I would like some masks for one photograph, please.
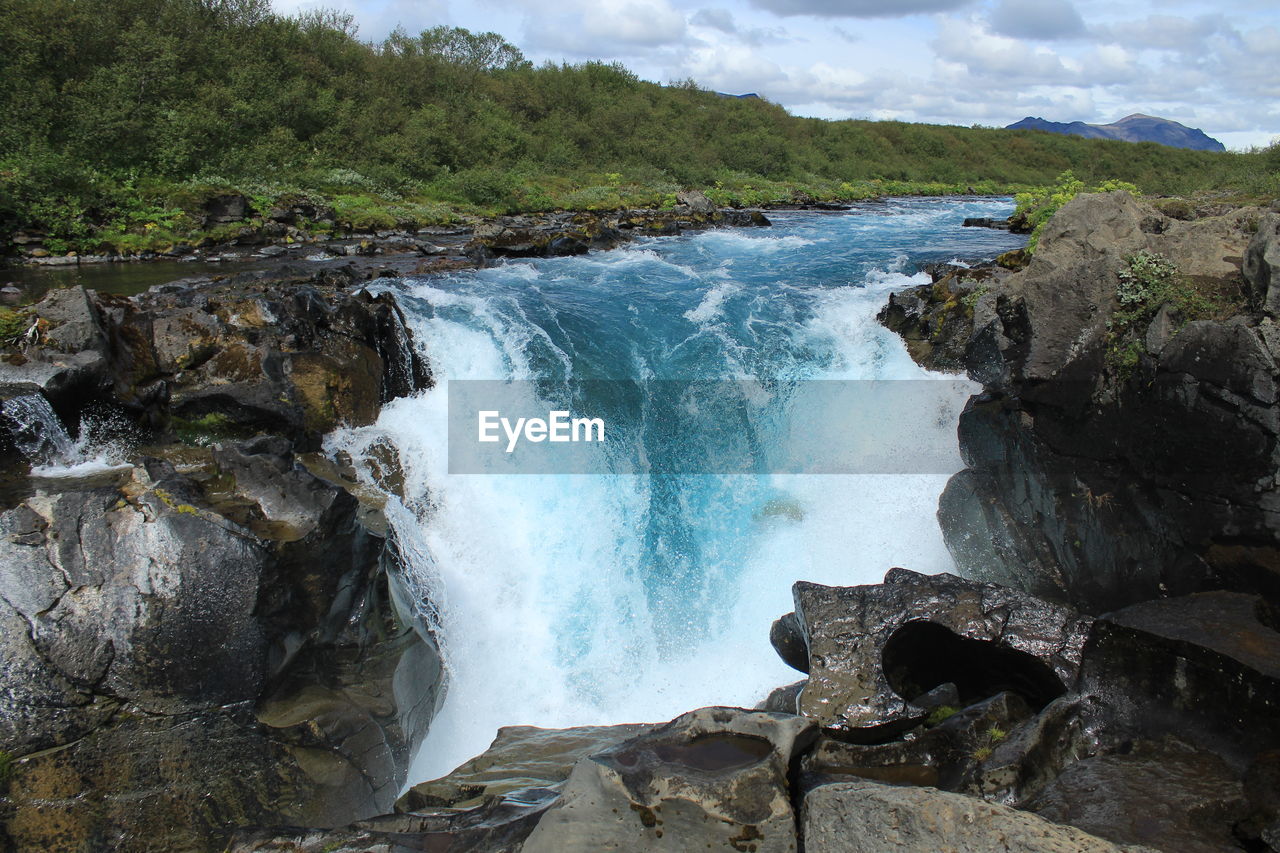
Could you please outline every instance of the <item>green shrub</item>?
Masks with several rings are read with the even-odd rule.
[[[1127,308],[1154,303],[1157,308],[1159,303],[1169,296],[1174,285],[1177,273],[1176,265],[1166,257],[1144,249],[1126,259],[1125,267],[1117,272],[1119,283],[1116,288],[1116,296],[1121,305]]]
[[[1016,194],[1014,219],[1021,221],[1031,232],[1026,251],[1033,255],[1045,226],[1057,211],[1081,192],[1109,192],[1117,190],[1124,190],[1135,196],[1141,195],[1136,185],[1116,180],[1108,180],[1090,189],[1069,170],[1059,175],[1055,184],[1050,187],[1042,187]]]

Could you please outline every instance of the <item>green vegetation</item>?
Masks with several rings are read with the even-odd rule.
[[[7,786],[13,775],[14,771],[14,759],[11,753],[0,749],[0,790],[7,790]]]
[[[1215,280],[1197,280],[1180,274],[1172,260],[1158,253],[1142,250],[1125,259],[1125,264],[1117,273],[1116,297],[1120,307],[1108,321],[1107,364],[1122,377],[1127,376],[1138,366],[1141,356],[1146,350],[1143,336],[1147,327],[1162,306],[1168,305],[1173,312],[1174,332],[1192,321],[1206,319],[1223,319],[1239,310],[1239,295],[1230,293],[1223,282]]]
[[[698,186],[719,204],[755,204],[809,197],[824,200],[918,193],[1011,192],[1045,184],[1068,169],[1087,185],[1119,177],[1154,193],[1186,193],[1208,189],[1267,196],[1279,193],[1280,148],[1246,154],[1217,154],[1023,131],[797,118],[765,100],[725,98],[688,82],[663,86],[642,81],[619,64],[533,65],[497,35],[440,27],[415,35],[397,31],[377,45],[360,41],[349,17],[328,11],[284,18],[271,12],[268,0],[3,0],[0,14],[0,237],[19,228],[44,232],[48,252],[161,250],[183,240],[232,238],[244,227],[263,227],[272,207],[328,206],[335,218],[297,223],[305,231],[445,222],[463,214],[673,205],[678,189]],[[227,192],[249,198],[248,222],[204,228],[205,202]]]
[[[13,344],[26,333],[29,327],[30,321],[26,313],[6,307],[0,307],[0,346],[7,346]]]
[[[1026,250],[1029,255],[1034,253],[1043,229],[1058,210],[1077,195],[1086,192],[1104,192],[1123,190],[1135,196],[1141,195],[1138,187],[1131,183],[1113,179],[1106,180],[1093,187],[1087,187],[1084,181],[1077,179],[1073,172],[1068,170],[1057,177],[1054,185],[1019,193],[1015,197],[1015,220],[1021,220],[1022,225],[1031,232]]]
[[[926,718],[925,722],[927,726],[931,727],[936,726],[960,711],[961,709],[955,706],[947,705],[939,705],[933,709]]]
[[[170,426],[178,439],[186,444],[194,446],[206,446],[214,441],[227,438],[240,438],[242,431],[231,420],[221,413],[211,413],[198,418],[186,419],[175,416],[171,418]]]

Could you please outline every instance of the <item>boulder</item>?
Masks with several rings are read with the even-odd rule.
[[[807,673],[809,665],[808,652],[801,626],[795,613],[791,612],[774,621],[770,631],[770,643],[784,663],[801,672]]]
[[[396,809],[401,812],[423,812],[443,807],[456,808],[471,801],[487,801],[530,789],[557,789],[569,776],[575,764],[581,759],[600,752],[651,730],[653,725],[623,725],[549,729],[527,726],[502,727],[486,752],[462,764],[447,776],[415,785],[396,802]]]
[[[974,788],[973,779],[998,746],[1004,744],[1015,729],[1032,715],[1025,702],[1015,694],[1007,692],[964,709],[942,705],[928,723],[913,731],[910,737],[872,744],[852,743],[824,734],[801,761],[801,785],[806,789],[830,782],[864,778],[891,784],[925,786],[968,793]]]
[[[524,853],[570,853],[574,851],[627,850],[755,849],[761,853],[797,850],[795,820],[787,780],[796,755],[806,747],[815,734],[814,722],[795,716],[728,708],[704,708],[684,715],[659,728],[577,763],[558,802],[548,811],[521,848]]]
[[[1247,313],[1246,279],[1258,304],[1264,298],[1268,234],[1275,217],[1241,208],[1185,221],[1173,219],[1123,193],[1077,196],[1048,223],[1029,266],[990,285],[991,291],[975,300],[971,333],[959,335],[969,375],[987,386],[961,416],[960,443],[966,466],[945,489],[938,512],[944,535],[961,574],[1020,587],[1096,614],[1149,598],[1223,588],[1280,596],[1280,493],[1272,473],[1280,463],[1280,425],[1276,381],[1280,337],[1270,319]],[[1174,305],[1159,307],[1144,328],[1131,330],[1123,342],[1126,361],[1115,360],[1116,273],[1141,249],[1170,258],[1181,280],[1237,314],[1187,322]],[[938,328],[936,303],[923,302],[915,310],[899,298],[884,314],[895,321],[913,354],[927,361]]]
[[[709,216],[717,212],[714,203],[709,200],[705,194],[698,190],[685,190],[676,193],[676,201],[678,205],[687,208],[689,212],[698,215]]]
[[[1232,827],[1247,813],[1239,776],[1218,756],[1173,740],[1156,742],[1140,741],[1127,753],[1088,758],[1068,766],[1025,807],[1050,820],[1071,825],[1121,844],[1145,845],[1159,850],[1195,853],[1239,849]]]
[[[1280,635],[1274,610],[1259,596],[1219,591],[1141,603],[1101,617],[1094,625],[1084,652],[1082,688],[1105,698],[1136,731],[1148,736],[1197,733],[1244,761],[1259,751],[1280,748]]]
[[[303,450],[318,448],[320,436],[341,424],[361,425],[373,422],[381,403],[426,387],[432,382],[425,362],[414,346],[401,313],[388,294],[346,293],[319,274],[299,280],[267,280],[248,275],[234,282],[174,289],[164,288],[130,299],[100,296],[117,342],[112,360],[116,398],[151,427],[169,427],[188,438],[246,437],[262,431],[286,436]]]
[[[0,677],[0,748],[11,760],[6,796],[0,804],[0,842],[23,849],[221,850],[231,829],[248,823],[338,824],[389,811],[436,705],[442,674],[439,657],[421,616],[397,603],[415,600],[400,584],[394,548],[364,524],[359,502],[340,484],[322,481],[298,466],[282,439],[212,449],[171,449],[171,460],[152,458],[84,480],[47,480],[0,517],[0,618],[5,626]]]
[[[820,786],[807,794],[803,804],[802,830],[806,853],[888,853],[892,851],[964,851],[968,853],[1116,853],[1126,851],[1155,853],[1145,848],[1119,846],[1072,827],[1055,824],[1037,816],[965,796],[923,788],[889,786],[867,781],[851,781]]]
[[[927,714],[927,709],[913,701],[948,681],[956,686],[962,704],[969,704],[1008,690],[1018,694],[1037,711],[1074,684],[1089,623],[1072,610],[1011,589],[968,581],[947,574],[923,575],[903,569],[891,569],[883,584],[840,588],[800,582],[793,587],[797,614],[809,654],[809,678],[800,696],[800,712],[826,726],[844,730],[908,728]]]
[[[211,197],[204,203],[205,221],[206,225],[213,225],[237,222],[246,219],[249,213],[249,200],[243,195],[232,193],[226,193]]]
[[[1242,265],[1242,271],[1253,299],[1269,315],[1276,316],[1280,311],[1280,214],[1270,212],[1263,215],[1257,224],[1257,229],[1247,244]]]
[[[8,351],[0,361],[0,384],[24,385],[41,391],[64,422],[76,425],[80,411],[88,404],[103,400],[107,395],[111,384],[109,359],[110,343],[94,298],[89,292],[78,286],[51,290],[41,301],[26,309],[31,319],[31,330],[17,343],[10,343],[5,347]]]

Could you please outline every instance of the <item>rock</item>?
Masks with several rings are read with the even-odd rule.
[[[0,646],[0,747],[13,761],[3,810],[4,834],[18,849],[221,849],[234,826],[250,823],[343,823],[389,810],[399,792],[411,753],[434,711],[442,673],[438,655],[419,615],[397,603],[414,600],[400,585],[394,550],[361,523],[358,501],[341,487],[318,479],[296,466],[286,440],[263,439],[233,448],[173,451],[173,461],[151,458],[88,481],[52,480],[0,516]]]
[[[933,271],[934,284],[918,286],[890,294],[888,304],[877,314],[877,320],[886,327],[902,336],[913,359],[931,370],[958,372],[965,367],[979,305],[994,284],[1008,275],[1004,270],[988,266],[966,269],[946,264]]]
[[[1155,316],[1149,324],[1144,340],[1146,351],[1155,356],[1159,356],[1166,343],[1178,332],[1181,324],[1177,322],[1177,312],[1172,306],[1166,303],[1160,307]]]
[[[784,663],[801,672],[807,673],[809,666],[808,652],[803,632],[796,615],[793,611],[774,621],[770,631],[770,642]]]
[[[261,830],[239,833],[229,846],[230,853],[278,853],[283,850],[299,853],[401,853],[414,848],[405,845],[418,844],[416,849],[447,850],[453,853],[518,853],[521,843],[554,800],[555,794],[544,789],[524,792],[520,799],[495,799],[475,808],[459,811],[442,810],[436,813],[383,815],[344,829],[324,831],[290,830]]]
[[[946,682],[955,684],[962,702],[968,705],[1007,690],[1017,693],[1038,711],[1074,684],[1089,623],[1069,609],[1011,589],[971,582],[946,574],[929,576],[892,568],[882,584],[839,588],[801,582],[793,586],[797,615],[806,640],[810,665],[808,681],[801,694],[800,711],[825,726],[846,730],[891,728],[914,725],[928,712],[911,701]]]
[[[835,781],[864,778],[891,784],[926,786],[969,793],[974,787],[974,778],[980,767],[1031,712],[1026,703],[1015,694],[1007,692],[964,709],[943,707],[939,721],[913,731],[909,738],[869,744],[846,742],[824,734],[801,761],[801,784],[805,789]]]
[[[1011,221],[1009,218],[1003,219],[995,219],[987,217],[972,217],[964,219],[962,225],[965,227],[980,227],[999,230],[1011,230]]]
[[[1039,793],[1067,767],[1075,762],[1098,754],[1112,746],[1110,737],[1102,743],[1111,721],[1109,711],[1096,697],[1068,694],[1056,700],[1031,719],[1008,730],[1008,736],[990,745],[990,753],[963,782],[960,791],[1012,807],[1021,807]]]
[[[1140,742],[1132,752],[1084,759],[1067,767],[1027,807],[1043,817],[1079,828],[1121,844],[1146,845],[1159,850],[1198,853],[1238,848],[1232,827],[1246,812],[1239,778],[1219,756],[1173,741],[1157,742]]]
[[[362,425],[373,421],[381,403],[430,385],[430,375],[391,297],[330,290],[332,277],[349,284],[340,269],[317,273],[315,281],[263,281],[250,277],[235,283],[170,292],[151,292],[132,299],[99,297],[108,308],[114,336],[119,342],[113,362],[117,398],[150,425],[213,438],[268,432],[285,435],[301,449],[317,448],[320,436],[341,424]]]
[[[1257,229],[1249,241],[1243,258],[1242,271],[1253,299],[1268,314],[1275,316],[1280,310],[1280,214],[1270,212],[1263,215],[1257,224]]]
[[[790,714],[799,714],[799,696],[805,682],[799,681],[772,690],[764,700],[757,704],[756,710],[772,711]]]
[[[725,225],[737,227],[768,227],[773,224],[761,210],[724,210],[719,212],[720,222]]]
[[[788,776],[793,760],[814,736],[814,723],[799,717],[727,708],[705,708],[685,714],[666,725],[577,763],[559,800],[545,815],[521,848],[522,853],[570,853],[574,851],[756,848],[761,853],[796,850],[795,818],[788,792]]]
[[[1248,841],[1262,842],[1274,848],[1280,840],[1280,787],[1280,750],[1271,750],[1259,754],[1247,769],[1243,779],[1243,790],[1249,810],[1247,817],[1236,826],[1237,835]]]
[[[1280,596],[1280,500],[1273,472],[1280,464],[1280,412],[1277,408],[1277,335],[1273,324],[1248,315],[1186,323],[1167,305],[1127,339],[1129,362],[1116,362],[1113,323],[1118,269],[1139,249],[1171,258],[1184,282],[1244,311],[1242,264],[1247,245],[1260,240],[1255,214],[1243,209],[1181,222],[1123,194],[1078,197],[1053,217],[1028,268],[990,283],[991,291],[974,301],[972,333],[960,335],[967,372],[986,387],[961,417],[960,442],[966,466],[946,488],[938,509],[945,537],[961,574],[1012,585],[1098,614],[1147,598],[1223,587]],[[928,301],[913,314],[906,306],[895,314],[912,353],[927,359],[938,325]]]
[[[246,219],[249,212],[249,202],[245,196],[237,194],[221,194],[209,198],[204,205],[206,224],[223,224],[237,222]]]
[[[678,205],[688,208],[689,212],[699,215],[709,216],[716,212],[716,206],[699,190],[684,190],[676,193],[676,200]]]
[[[968,853],[1112,853],[1127,850],[1137,852],[1145,848],[1121,847],[1071,827],[1055,824],[1034,815],[957,794],[928,789],[887,786],[868,781],[855,781],[823,785],[806,794],[803,806],[802,830],[806,853],[888,853],[892,851],[964,851]]]
[[[1211,592],[1138,604],[1104,616],[1095,623],[1083,656],[1082,685],[1120,710],[1131,726],[1147,736],[1174,734],[1185,737],[1194,731],[1245,758],[1261,750],[1280,748],[1280,639],[1273,611],[1257,596],[1226,592]]]
[[[447,776],[415,785],[396,802],[396,809],[401,812],[421,812],[443,807],[457,807],[470,801],[487,800],[535,788],[556,789],[568,778],[575,764],[581,759],[603,751],[625,740],[629,740],[655,728],[648,725],[617,725],[559,729],[545,729],[529,726],[502,727],[487,751],[463,764]]]
[[[40,389],[63,421],[74,426],[78,423],[80,410],[87,405],[105,398],[110,381],[108,354],[110,343],[98,309],[90,293],[78,287],[53,289],[39,302],[27,309],[32,317],[33,325],[21,344],[21,359],[0,359],[0,383],[29,385]]]

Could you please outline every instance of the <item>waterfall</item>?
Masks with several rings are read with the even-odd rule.
[[[75,443],[42,393],[31,393],[13,397],[0,403],[0,408],[16,447],[33,465],[48,465],[69,464],[76,453]]]
[[[12,397],[0,403],[0,413],[17,449],[32,464],[32,473],[44,477],[79,476],[120,467],[127,456],[126,427],[118,418],[83,416],[78,437],[72,438],[44,395],[35,392]]]
[[[839,425],[870,440],[922,430],[916,446],[938,444],[946,462],[929,469],[912,469],[909,452],[879,473],[818,474],[762,469],[753,473],[641,476],[620,468],[590,475],[449,473],[449,384],[471,380],[505,380],[515,398],[544,411],[594,380],[724,380],[762,383],[941,382],[912,363],[901,342],[874,320],[890,290],[929,279],[912,271],[924,261],[993,256],[1023,242],[1005,232],[959,227],[965,217],[1006,215],[1007,200],[905,200],[866,206],[842,215],[780,214],[771,230],[719,231],[640,241],[618,250],[579,257],[513,262],[483,270],[389,283],[438,382],[435,389],[385,405],[376,424],[331,435],[327,450],[347,452],[368,479],[391,492],[388,515],[445,656],[448,692],[411,772],[410,783],[441,775],[485,748],[501,725],[559,726],[664,721],[701,704],[755,705],[773,688],[801,677],[780,662],[768,643],[770,621],[791,609],[790,586],[799,579],[831,584],[875,583],[894,564],[932,573],[952,568],[935,519],[937,498],[951,472],[961,467],[953,435],[961,398],[945,395],[919,411],[882,413],[871,404]],[[610,425],[639,440],[648,457],[699,462],[713,429],[767,451],[804,459],[806,436],[838,410],[743,405],[743,419],[730,429],[696,417],[674,428],[661,400],[649,396]]]

